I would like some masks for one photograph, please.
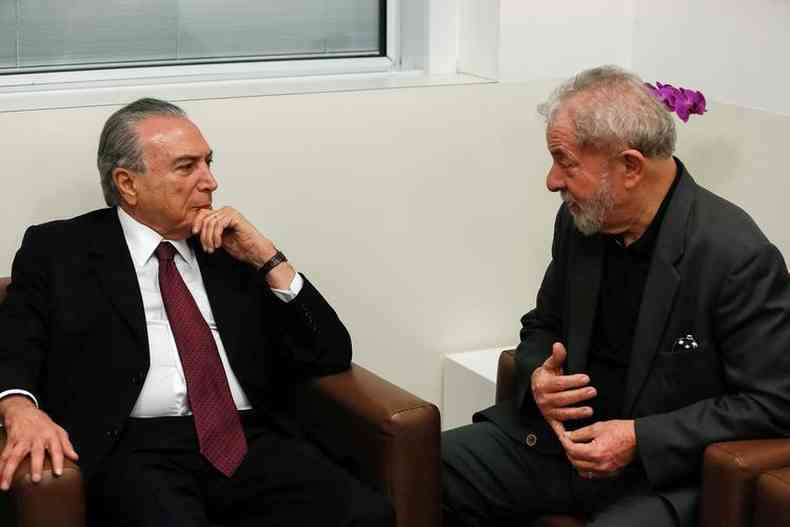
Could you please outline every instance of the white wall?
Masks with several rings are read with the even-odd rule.
[[[787,205],[787,198],[790,194],[790,183],[784,161],[788,134],[790,130],[790,116],[786,116],[737,106],[714,103],[709,113],[698,119],[691,119],[687,125],[679,122],[677,155],[681,157],[697,181],[715,192],[741,206],[752,216],[770,240],[776,244],[786,259],[790,259],[790,210]]]
[[[724,102],[790,115],[788,52],[790,48],[790,3],[785,0],[753,0],[746,2],[739,0],[667,0],[659,2],[648,0],[634,0],[636,13],[633,46],[633,67],[647,79],[668,82],[702,90],[708,97]]]
[[[500,0],[500,81],[523,81],[565,78],[583,69],[610,63],[629,66],[632,60],[633,0],[592,1],[588,0],[559,0],[538,2],[519,0]]]
[[[737,0],[611,0],[607,1],[563,0],[548,2],[526,2],[522,0],[499,0],[499,79],[506,82],[565,78],[585,68],[607,63],[617,64],[632,69],[651,82],[657,80],[702,90],[711,99],[736,105],[790,115],[790,98],[787,93],[790,82],[787,54],[790,49],[790,3],[785,0],[755,0],[748,2]]]

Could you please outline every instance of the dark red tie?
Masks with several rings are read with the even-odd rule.
[[[159,264],[159,284],[167,315],[177,346],[186,380],[188,398],[194,418],[201,452],[206,459],[229,478],[241,463],[247,451],[247,444],[238,412],[235,406],[213,336],[207,324],[175,265],[174,259],[175,247],[170,243],[162,242],[155,251]]]

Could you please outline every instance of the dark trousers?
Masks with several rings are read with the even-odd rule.
[[[315,525],[345,527],[382,526],[394,525],[394,513],[388,499],[366,487],[332,462],[312,444],[284,433],[254,415],[243,415],[243,422],[248,444],[247,455],[233,477],[227,478],[206,461],[199,451],[192,417],[171,417],[148,419],[130,419],[118,444],[96,475],[88,481],[88,514],[91,526],[149,527],[270,526],[298,526]]]
[[[446,526],[460,527],[511,526],[529,525],[531,519],[544,513],[581,513],[592,519],[587,525],[614,527],[676,527],[680,525],[672,506],[660,496],[652,492],[643,471],[635,466],[612,478],[589,480],[581,478],[564,456],[540,453],[522,442],[517,442],[491,422],[481,422],[444,432],[442,438],[443,488],[443,504]]]

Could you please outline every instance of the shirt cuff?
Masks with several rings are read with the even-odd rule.
[[[297,272],[294,277],[288,290],[272,288],[273,293],[281,300],[287,303],[293,300],[300,292],[303,286],[303,277]]]
[[[19,389],[11,389],[1,392],[0,393],[0,399],[4,398],[11,395],[24,395],[30,398],[34,403],[38,407],[39,407],[38,403],[35,397],[29,392],[25,390]],[[0,428],[2,428],[4,424],[0,423]]]

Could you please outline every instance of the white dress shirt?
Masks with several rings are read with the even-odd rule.
[[[159,261],[153,252],[164,239],[155,231],[134,219],[118,206],[118,214],[124,236],[132,258],[143,301],[149,346],[150,366],[137,401],[130,415],[139,418],[189,415],[191,411],[188,403],[186,383],[180,359],[161,295],[158,278]],[[208,299],[197,259],[192,249],[185,240],[169,241],[177,250],[174,260],[177,268],[209,327],[216,344],[234,402],[239,410],[250,409],[251,405],[230,366]],[[283,302],[289,302],[300,292],[303,285],[303,278],[297,272],[288,290],[271,289]],[[0,398],[14,394],[24,394],[36,401],[31,393],[14,389],[0,393]]]

